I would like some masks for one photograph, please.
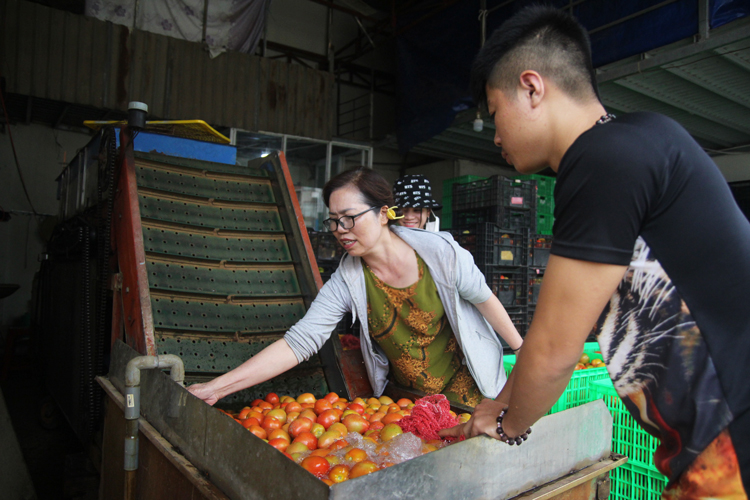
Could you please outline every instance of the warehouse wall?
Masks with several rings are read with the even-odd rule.
[[[713,159],[728,182],[732,182],[750,180],[750,153],[744,153],[742,154],[733,154],[715,157]]]
[[[32,124],[28,125],[12,125],[11,130],[24,180],[34,207],[38,213],[57,215],[58,209],[56,178],[65,166],[90,139],[90,135],[57,130],[45,126]],[[13,283],[21,285],[20,289],[8,298],[0,300],[0,338],[4,338],[7,328],[27,312],[31,297],[33,276],[39,267],[38,257],[56,222],[56,217],[40,217],[25,215],[12,215],[10,222],[0,222],[0,283]],[[25,197],[13,156],[7,129],[0,137],[0,203],[4,210],[32,211]]]

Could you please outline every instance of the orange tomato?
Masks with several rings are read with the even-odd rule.
[[[303,409],[299,403],[295,401],[293,401],[288,403],[288,404],[285,408],[285,410],[288,414],[294,412],[301,413]]]
[[[295,442],[297,443],[292,443],[287,447],[286,452],[290,454],[296,461],[297,457],[300,453],[309,453],[309,450],[305,444],[300,442]]]
[[[321,480],[326,484],[330,486],[332,486],[335,484],[330,478],[326,477],[322,477]]]
[[[348,466],[343,464],[339,464],[332,467],[329,471],[328,476],[330,480],[334,483],[340,483],[347,480],[349,477],[349,472],[350,470]]]
[[[282,429],[276,429],[268,433],[268,438],[270,442],[271,439],[275,439],[279,438],[284,439],[288,442],[291,442],[291,438],[289,434],[285,431]]]
[[[312,427],[313,422],[309,419],[305,417],[300,416],[290,424],[288,432],[292,438],[296,437],[303,432],[309,432]]]
[[[318,438],[310,432],[303,432],[294,437],[293,443],[301,443],[305,445],[309,450],[313,450],[317,449],[318,443],[317,445]]]
[[[314,410],[310,409],[305,409],[300,413],[300,415],[298,416],[307,418],[314,422],[317,420],[318,416]]]
[[[373,462],[368,460],[364,460],[354,465],[351,469],[349,473],[349,478],[351,479],[372,473],[379,470],[379,467]]]
[[[239,413],[237,417],[237,418],[242,419],[246,419],[248,414],[249,412],[250,414],[251,408],[249,407],[244,407]]]
[[[279,408],[278,409],[274,409],[270,410],[267,414],[267,417],[272,417],[278,420],[283,424],[286,423],[287,418],[287,414],[284,409]]]
[[[378,398],[379,402],[383,405],[389,405],[394,403],[394,402],[390,397],[383,395]]]
[[[348,404],[346,401],[340,401],[339,399],[339,401],[332,403],[332,408],[341,410],[345,409]]]
[[[267,431],[265,432],[269,432],[275,429],[280,429],[284,424],[280,421],[270,416],[266,416],[260,426]]]
[[[340,422],[336,422],[330,426],[328,430],[331,431],[337,431],[342,436],[340,437],[344,437],[348,434],[348,430],[344,424]]]
[[[324,399],[318,399],[314,404],[314,410],[317,415],[319,415],[326,411],[332,409],[332,405],[331,404],[328,400]]]
[[[261,422],[257,419],[251,417],[241,421],[241,425],[243,425],[243,427],[248,428],[253,425],[260,426]]]
[[[327,400],[332,406],[337,400],[338,402],[339,396],[335,392],[329,392],[323,399]]]
[[[310,456],[317,456],[324,457],[330,453],[330,450],[325,448],[318,448],[312,451],[311,450]]]
[[[367,453],[363,450],[359,448],[353,448],[346,453],[344,457],[346,461],[351,462],[357,463],[367,459]]]
[[[414,403],[410,400],[406,398],[401,398],[395,403],[402,409],[407,407],[409,405]]]
[[[316,399],[314,395],[310,393],[303,393],[296,398],[296,401],[301,404],[306,403],[315,403]]]
[[[337,441],[343,439],[338,432],[334,431],[327,431],[318,437],[318,448],[328,448]]]
[[[289,441],[282,438],[275,438],[273,439],[269,439],[267,443],[280,451],[285,451],[290,444]]]
[[[329,448],[332,451],[334,451],[345,448],[350,445],[349,444],[346,440],[342,439],[340,439],[331,444]]]
[[[369,429],[370,430],[379,430],[383,428],[385,424],[384,425],[382,421],[378,421],[374,422],[371,422]]]
[[[387,413],[391,413],[401,411],[401,407],[394,403],[393,403],[388,406],[388,408]]]
[[[382,420],[382,418],[386,416],[386,413],[383,413],[379,411],[370,416],[369,422],[373,423],[378,422]]]
[[[254,425],[252,425],[247,429],[257,437],[261,439],[266,439],[267,437],[267,433],[262,427]]]
[[[404,416],[398,413],[388,413],[387,415],[383,417],[380,421],[381,422],[385,425],[396,422],[402,419],[403,417]]]

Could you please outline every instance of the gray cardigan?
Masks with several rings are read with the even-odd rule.
[[[438,233],[392,225],[391,230],[417,252],[429,269],[444,307],[446,315],[465,357],[465,362],[484,397],[495,398],[506,382],[502,356],[502,345],[498,336],[482,315],[473,305],[488,300],[492,294],[470,253],[458,245],[449,233],[443,232]],[[361,259],[345,254],[338,268],[320,291],[303,318],[290,328],[284,338],[300,362],[307,360],[318,351],[347,312],[352,312],[354,320],[360,318],[360,344],[369,379],[376,397],[382,394],[387,383],[389,361],[379,346],[369,337],[367,317],[367,295]]]

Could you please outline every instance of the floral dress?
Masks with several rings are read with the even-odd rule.
[[[419,279],[409,287],[401,288],[392,287],[380,280],[365,263],[364,270],[368,303],[368,323],[370,334],[383,350],[390,361],[391,375],[395,382],[405,387],[419,390],[429,394],[443,393],[451,401],[475,407],[483,398],[466,365],[462,363],[463,357],[452,329],[444,312],[444,308],[429,270],[417,253]]]

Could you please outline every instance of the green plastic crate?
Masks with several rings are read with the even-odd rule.
[[[537,225],[536,232],[539,234],[552,235],[552,232],[554,220],[554,216],[551,214],[537,213],[536,217]]]
[[[604,379],[610,379],[606,367],[575,370],[568,385],[557,402],[555,403],[547,414],[557,413],[598,399],[590,389],[591,382]],[[589,355],[591,359],[602,359],[601,354],[597,353],[599,346],[595,343],[587,343],[584,352]],[[515,355],[505,355],[503,360],[507,377],[509,375],[516,361]]]
[[[466,183],[478,180],[484,180],[485,177],[470,175],[465,175],[449,179],[443,181],[443,185],[442,208],[440,214],[441,222],[440,224],[441,230],[452,228],[452,197],[453,185],[457,183]]]
[[[637,424],[626,408],[610,380],[600,380],[592,383],[591,387],[596,399],[603,399],[613,417],[613,428],[612,451],[629,457],[630,463],[656,470],[653,460],[654,453],[659,443],[659,439],[649,434]]]
[[[537,195],[537,213],[553,215],[555,206],[554,197],[550,195]]]
[[[629,462],[610,471],[611,486],[609,500],[659,500],[668,481],[666,477],[654,469],[643,467],[637,464]]]
[[[523,180],[535,180],[537,183],[537,194],[540,196],[547,196],[552,197],[554,193],[554,189],[556,182],[556,178],[537,174],[531,175],[521,175],[515,176],[512,178]]]

